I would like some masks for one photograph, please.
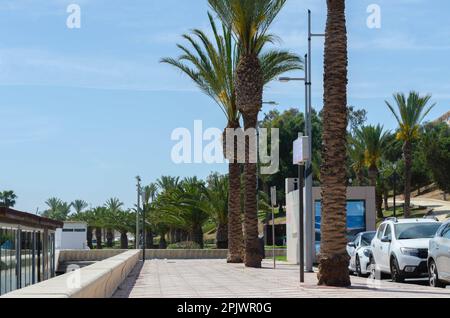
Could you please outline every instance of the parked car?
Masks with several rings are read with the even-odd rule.
[[[366,275],[370,274],[370,269],[371,249],[371,242],[375,236],[376,232],[362,232],[357,235],[354,240],[348,243],[347,247],[347,251],[350,257],[351,257],[350,261],[349,270],[358,276]]]
[[[379,227],[376,235],[372,242],[372,250],[371,269],[376,278],[380,278],[381,274],[390,274],[393,282],[402,282],[407,278],[417,278],[428,275],[428,267],[427,263],[428,257],[428,251],[430,239],[434,237],[437,231],[441,225],[438,221],[430,219],[401,219],[391,218],[384,221]]]
[[[430,240],[429,247],[428,265],[429,273],[429,282],[432,287],[440,287],[444,288],[446,285],[450,285],[450,221],[448,221],[442,225],[437,232],[434,238]]]

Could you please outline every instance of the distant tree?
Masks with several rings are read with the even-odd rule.
[[[445,193],[450,193],[450,127],[444,123],[445,124],[435,125],[431,124],[426,126],[422,140],[423,146],[422,148],[425,154],[425,160],[431,172],[433,179],[439,187]]]
[[[49,199],[44,203],[48,206],[48,209],[42,213],[42,216],[52,219],[60,221],[66,221],[71,212],[72,203],[63,202],[62,200],[54,197]]]
[[[411,209],[410,203],[411,193],[411,185],[413,157],[413,142],[419,138],[420,126],[425,118],[435,105],[435,104],[429,106],[431,95],[424,96],[420,96],[418,92],[411,91],[408,97],[401,93],[394,94],[394,98],[397,110],[387,100],[386,103],[399,124],[397,139],[403,141],[403,152],[405,168],[404,175],[404,193],[405,199],[404,214],[407,219],[410,215]]]
[[[85,209],[89,206],[87,202],[83,200],[76,200],[72,202],[72,206],[74,209],[76,214],[82,213]]]
[[[375,126],[364,126],[357,129],[355,133],[359,141],[359,145],[362,145],[364,152],[364,160],[365,164],[368,169],[368,173],[371,186],[376,187],[376,205],[378,218],[383,218],[381,185],[379,184],[379,169],[383,155],[383,150],[385,146],[387,134],[381,125]]]
[[[353,133],[358,129],[365,125],[365,124],[367,120],[367,110],[363,109],[356,110],[354,106],[349,106],[348,109],[348,120],[350,132]]]
[[[14,207],[16,203],[17,195],[11,190],[7,191],[0,192],[0,207],[4,207],[9,208]]]

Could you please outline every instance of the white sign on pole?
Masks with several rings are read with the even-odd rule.
[[[271,190],[271,203],[272,207],[276,207],[277,203],[277,198],[276,187],[272,187]]]
[[[293,158],[293,164],[296,165],[301,165],[310,160],[311,157],[309,151],[309,137],[301,136],[300,135],[298,139],[294,141]]]

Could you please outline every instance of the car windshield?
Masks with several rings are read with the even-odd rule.
[[[361,236],[361,246],[369,246],[371,243],[375,235],[375,232],[370,232],[372,233],[366,233]]]
[[[430,238],[434,237],[437,231],[441,225],[441,223],[412,223],[408,224],[396,224],[395,226],[396,238],[399,240],[419,239],[424,238]]]

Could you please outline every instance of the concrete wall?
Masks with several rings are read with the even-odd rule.
[[[155,250],[146,250],[146,259],[150,260],[151,259],[226,259],[227,257],[228,250],[206,250],[208,249],[200,250],[166,250],[159,249]],[[68,250],[60,251],[59,258],[59,263],[87,261],[101,261],[119,254],[126,252],[126,250],[109,250],[106,249],[102,250],[90,250],[86,251],[76,250]],[[276,256],[286,256],[286,249],[276,249]],[[272,250],[269,248],[266,252],[266,257],[272,257]],[[141,252],[139,257],[142,257]]]
[[[118,287],[125,279],[138,262],[140,252],[136,250],[131,250],[92,265],[54,278],[10,293],[3,296],[5,298],[107,298],[111,297]]]

